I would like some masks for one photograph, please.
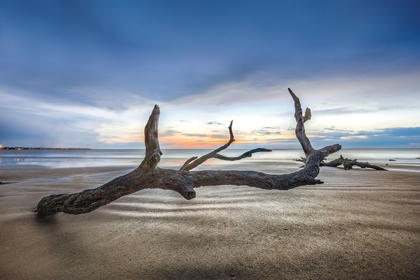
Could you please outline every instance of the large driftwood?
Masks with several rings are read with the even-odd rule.
[[[180,170],[165,169],[157,168],[162,153],[159,146],[158,135],[158,122],[160,111],[158,105],[154,107],[145,129],[145,139],[146,153],[143,161],[136,169],[129,173],[113,180],[95,189],[89,189],[79,193],[52,195],[43,198],[37,205],[37,211],[39,215],[49,215],[59,212],[70,214],[79,214],[88,213],[121,197],[148,188],[156,188],[172,190],[177,192],[187,199],[195,198],[196,194],[194,189],[203,186],[230,185],[244,185],[264,189],[271,189],[286,190],[304,185],[312,185],[324,183],[316,179],[319,172],[319,166],[323,159],[332,153],[339,151],[342,147],[338,144],[328,146],[318,150],[314,149],[305,133],[304,123],[311,118],[311,111],[307,108],[303,116],[299,98],[289,89],[295,105],[296,135],[301,145],[307,159],[305,167],[301,170],[290,174],[278,175],[273,175],[252,171],[228,171],[224,170],[214,171],[189,171],[211,158],[233,161],[251,157],[253,153],[270,151],[262,148],[252,150],[237,157],[228,157],[220,155],[219,152],[225,149],[235,141],[232,129],[232,122],[229,128],[230,139],[225,145],[199,158],[195,157],[187,160]]]
[[[369,168],[382,171],[387,171],[387,170],[379,166],[370,164],[369,162],[360,162],[356,159],[352,159],[344,158],[341,154],[340,157],[336,159],[329,162],[324,162],[324,160],[320,162],[320,166],[337,167],[341,165],[343,165],[343,166],[345,170],[349,170],[353,168],[353,166],[357,166],[361,168]],[[306,163],[306,158],[302,157],[299,159],[294,160],[305,163]]]

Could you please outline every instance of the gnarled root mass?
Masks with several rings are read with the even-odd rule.
[[[156,104],[145,128],[145,140],[146,152],[143,161],[136,169],[97,188],[83,191],[79,193],[52,195],[42,198],[37,207],[38,215],[49,215],[59,212],[70,214],[79,214],[88,213],[121,197],[148,188],[156,188],[172,190],[177,192],[187,199],[192,199],[196,197],[196,193],[194,189],[203,186],[230,185],[244,185],[264,189],[286,190],[304,185],[322,184],[322,182],[316,179],[319,173],[319,167],[324,158],[342,148],[339,144],[328,146],[318,150],[314,149],[305,133],[304,123],[311,119],[311,112],[308,107],[303,115],[299,98],[289,89],[290,94],[294,100],[295,110],[296,128],[295,132],[307,159],[303,169],[290,174],[274,175],[251,171],[232,171],[228,170],[210,171],[190,171],[211,158],[230,161],[240,160],[249,157],[258,152],[270,152],[271,150],[260,148],[251,150],[237,157],[228,157],[218,154],[223,150],[227,148],[235,141],[232,129],[232,121],[229,127],[230,138],[226,144],[203,156],[188,159],[179,170],[163,169],[157,167],[162,155],[159,144],[158,135],[158,121],[160,113],[160,108]]]

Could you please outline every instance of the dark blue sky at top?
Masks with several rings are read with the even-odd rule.
[[[365,71],[392,67],[396,71],[400,68],[417,66],[420,59],[418,50],[420,46],[420,1],[146,1],[1,1],[0,16],[0,84],[26,89],[41,98],[50,98],[58,101],[91,102],[91,97],[67,92],[68,88],[97,86],[124,91],[132,91],[145,95],[152,94],[159,99],[169,99],[190,94],[224,80],[236,80],[259,71],[270,71],[282,77],[302,77],[323,73]]]
[[[226,81],[239,81],[250,75],[261,72],[267,72],[280,79],[335,75],[392,72],[420,68],[420,1],[183,1],[93,1],[89,0],[73,1],[0,0],[0,88],[20,96],[52,103],[85,104],[122,111],[129,103],[124,93],[132,93],[143,97],[169,101],[183,96],[196,94]],[[91,92],[76,89],[96,89]],[[115,92],[122,92],[116,97]]]

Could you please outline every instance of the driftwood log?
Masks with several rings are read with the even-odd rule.
[[[343,166],[345,170],[349,170],[353,168],[353,166],[357,166],[361,168],[369,168],[382,171],[387,171],[387,169],[385,169],[379,166],[370,164],[369,162],[360,162],[356,159],[352,159],[344,158],[341,154],[340,157],[336,159],[329,162],[324,162],[325,158],[324,160],[320,162],[320,166],[337,167],[341,165],[343,165]],[[306,158],[302,157],[299,159],[294,160],[305,163],[306,163]]]
[[[158,121],[160,113],[160,108],[156,104],[144,129],[146,151],[144,159],[138,167],[130,173],[114,179],[98,188],[85,190],[79,193],[51,195],[41,199],[37,206],[38,215],[50,215],[59,212],[70,214],[81,214],[88,213],[123,196],[128,195],[143,189],[158,188],[176,191],[186,199],[192,199],[196,197],[196,193],[194,189],[203,186],[230,185],[244,185],[264,189],[286,190],[305,185],[312,185],[324,183],[316,178],[319,173],[319,165],[325,157],[342,149],[339,144],[328,146],[318,150],[314,149],[305,133],[304,123],[311,118],[311,112],[308,107],[303,115],[299,98],[289,89],[290,94],[294,100],[295,110],[296,128],[295,132],[307,159],[304,168],[294,173],[279,175],[275,175],[252,171],[231,171],[227,170],[211,171],[189,171],[211,158],[233,161],[251,157],[253,153],[271,151],[263,148],[251,150],[237,157],[226,157],[218,153],[227,148],[235,141],[231,123],[229,127],[230,139],[225,145],[201,157],[194,157],[187,160],[180,170],[162,169],[157,167],[162,155],[159,144],[158,135]]]

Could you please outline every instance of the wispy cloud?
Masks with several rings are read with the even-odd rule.
[[[187,134],[189,133],[185,134],[185,133],[182,135],[189,137],[200,137],[198,138],[208,137],[208,135],[204,134],[193,133]]]
[[[407,106],[376,106],[367,108],[365,107],[360,107],[365,105],[364,104],[360,104],[356,107],[357,106],[351,107],[342,107],[326,109],[316,110],[315,109],[313,113],[317,115],[343,115],[360,114],[364,114],[375,113],[381,111],[390,111],[410,108],[414,110],[414,106],[407,104]]]
[[[212,122],[208,122],[205,124],[210,125],[223,125],[223,124],[216,121],[210,121]]]

